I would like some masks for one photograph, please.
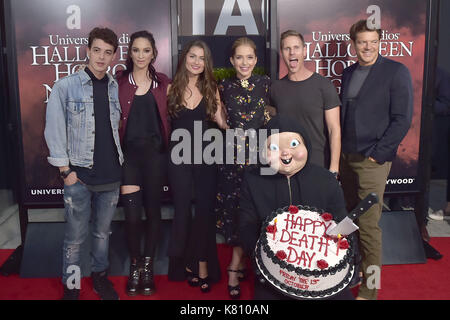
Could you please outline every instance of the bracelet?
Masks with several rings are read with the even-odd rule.
[[[338,178],[339,174],[338,172],[334,171],[330,171],[330,173],[332,173],[335,178]]]
[[[66,179],[68,176],[72,171],[70,168],[68,170],[60,172],[60,174],[61,178]]]

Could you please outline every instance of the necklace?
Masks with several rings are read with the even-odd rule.
[[[248,80],[246,79],[242,79],[244,80],[240,80],[241,84],[242,87],[244,88],[248,88],[249,84]]]

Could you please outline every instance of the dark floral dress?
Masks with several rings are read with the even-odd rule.
[[[244,129],[240,131],[235,131],[235,138],[233,142],[227,141],[226,146],[225,155],[234,149],[234,163],[219,165],[218,188],[216,212],[218,233],[222,234],[225,238],[226,243],[235,246],[239,244],[236,234],[239,204],[240,189],[245,168],[252,165],[256,165],[255,158],[249,158],[250,154],[254,155],[257,154],[256,147],[249,147],[249,139],[243,134],[245,130],[254,129],[258,129],[267,123],[270,117],[264,106],[269,103],[269,94],[270,80],[268,76],[253,75],[248,79],[244,80],[240,80],[236,77],[229,79],[222,80],[219,85],[219,91],[227,113],[227,123],[231,129]]]

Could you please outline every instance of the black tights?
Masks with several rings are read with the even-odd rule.
[[[146,217],[146,221],[142,221],[142,205],[144,192],[140,190],[140,191],[122,195],[124,211],[125,211],[127,240],[131,258],[138,258],[141,254],[141,238],[142,230],[144,233],[144,250],[143,255],[147,257],[154,257],[158,240],[160,227],[161,215],[160,207],[153,206],[153,208],[144,205],[144,209]],[[143,227],[144,230],[140,229]]]
[[[125,214],[127,241],[131,258],[136,258],[141,256],[141,240],[142,230],[144,233],[144,248],[143,255],[147,257],[154,257],[158,242],[159,232],[161,224],[161,208],[162,178],[165,171],[163,167],[162,156],[157,150],[148,145],[128,147],[125,153],[125,162],[123,166],[123,185],[133,185],[141,187],[139,191],[121,195]],[[142,222],[142,208],[144,208],[146,220]]]

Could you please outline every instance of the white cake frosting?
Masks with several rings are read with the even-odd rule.
[[[267,219],[256,248],[256,263],[267,281],[289,296],[301,298],[323,298],[332,296],[344,289],[351,278],[353,271],[351,256],[351,242],[343,237],[338,241],[326,235],[326,231],[332,229],[336,224],[329,213],[324,213],[312,208],[297,206],[299,212],[290,213],[288,208],[280,209],[275,212]]]

